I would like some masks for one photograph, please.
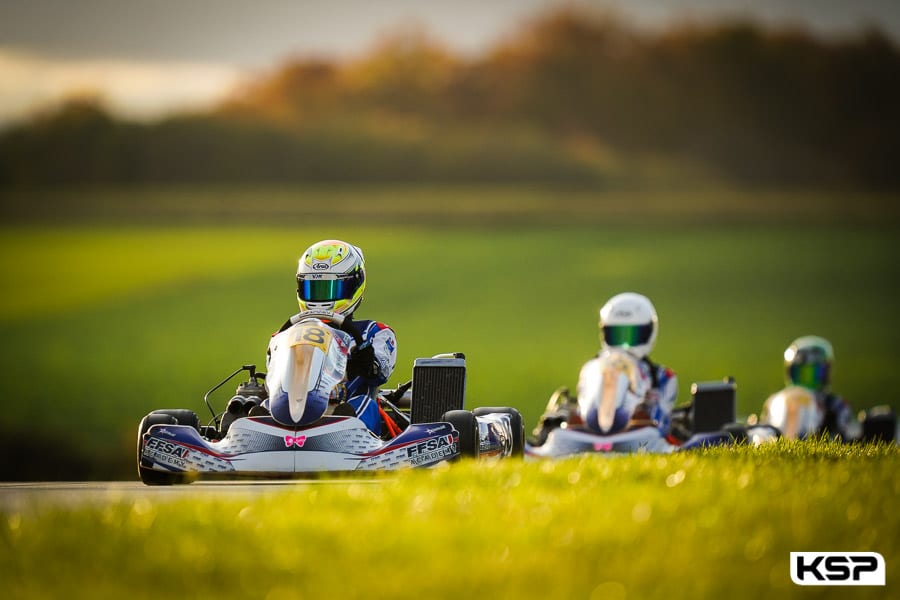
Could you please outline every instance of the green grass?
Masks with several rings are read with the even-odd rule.
[[[334,484],[299,484],[270,495],[223,499],[194,484],[191,499],[173,499],[164,494],[71,508],[33,503],[21,510],[0,510],[0,575],[6,598],[106,597],[277,598],[389,598],[404,597],[455,598],[465,593],[504,598],[691,598],[830,597],[883,598],[897,585],[896,566],[900,560],[900,478],[900,452],[893,446],[846,446],[822,441],[780,442],[758,449],[743,447],[661,456],[585,457],[553,462],[464,462],[428,471],[408,471],[371,480],[350,479]],[[790,551],[875,551],[885,556],[888,588],[798,588],[789,580]]]
[[[468,356],[468,405],[508,405],[520,408],[530,429],[556,386],[574,386],[580,365],[597,350],[597,309],[610,295],[631,289],[651,296],[660,314],[660,335],[654,357],[680,373],[679,400],[688,401],[691,382],[736,376],[741,414],[757,412],[766,396],[782,385],[781,352],[794,337],[812,333],[830,338],[837,352],[833,387],[859,409],[882,403],[900,407],[893,390],[900,353],[896,300],[900,286],[900,263],[896,262],[899,228],[891,208],[879,224],[872,211],[889,206],[884,199],[839,203],[835,196],[821,195],[821,212],[813,211],[815,195],[804,194],[790,207],[785,194],[753,194],[672,194],[687,209],[681,216],[658,195],[632,195],[574,193],[555,205],[553,193],[522,189],[522,205],[514,204],[515,189],[449,188],[397,188],[393,202],[385,188],[371,194],[351,189],[259,190],[262,223],[214,222],[218,205],[223,215],[248,214],[253,190],[225,193],[220,206],[211,191],[191,192],[104,191],[93,198],[100,206],[157,199],[160,207],[186,215],[188,223],[135,225],[141,206],[80,222],[8,225],[0,233],[0,358],[5,366],[5,405],[0,432],[42,457],[47,447],[107,461],[95,474],[132,476],[134,430],[141,416],[156,408],[194,408],[205,418],[202,393],[242,363],[263,364],[268,337],[296,308],[293,276],[297,257],[313,240],[342,236],[365,248],[369,273],[368,294],[358,316],[377,318],[395,327],[400,355],[392,385],[410,378],[413,358],[462,350]],[[395,219],[419,195],[418,224],[398,224]],[[340,218],[322,216],[328,207],[350,210]],[[385,222],[365,222],[383,206]]]

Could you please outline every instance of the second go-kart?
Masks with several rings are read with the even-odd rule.
[[[673,409],[670,426],[665,431],[645,413],[641,416],[641,404],[647,393],[649,382],[642,377],[635,358],[629,353],[616,349],[608,349],[601,354],[594,377],[589,378],[577,401],[553,395],[546,414],[560,414],[566,417],[557,419],[544,419],[532,439],[526,442],[525,456],[537,458],[563,457],[586,453],[617,454],[642,452],[665,453],[695,448],[744,442],[756,445],[778,438],[780,432],[769,424],[744,425],[736,422],[736,386],[733,379],[693,384],[691,404]]]
[[[388,470],[409,467],[425,467],[462,457],[520,457],[524,450],[524,428],[521,415],[510,407],[485,407],[465,411],[465,357],[459,353],[415,360],[412,380],[394,390],[385,390],[375,398],[384,424],[381,436],[370,431],[346,402],[364,385],[359,378],[347,380],[347,363],[350,352],[361,339],[352,322],[335,313],[303,312],[291,318],[290,326],[276,335],[266,373],[257,372],[254,365],[244,365],[203,397],[213,417],[205,427],[192,409],[155,410],[143,418],[138,428],[137,457],[139,478],[148,486],[186,483],[204,477],[293,477],[325,472]],[[210,394],[243,371],[249,374],[221,413],[211,409]]]

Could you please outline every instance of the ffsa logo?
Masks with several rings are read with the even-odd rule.
[[[881,554],[873,552],[791,552],[790,572],[792,581],[797,585],[810,586],[886,586],[885,561]]]

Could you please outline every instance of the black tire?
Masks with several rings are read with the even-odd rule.
[[[510,427],[512,431],[512,451],[511,456],[520,458],[524,457],[525,439],[525,432],[524,421],[519,411],[511,407],[480,407],[473,410],[473,415],[477,417],[493,413],[498,413],[510,415]]]
[[[177,417],[158,411],[145,416],[141,421],[139,425],[137,440],[137,461],[138,473],[141,481],[147,486],[170,485],[188,482],[185,474],[158,471],[143,465],[142,460],[143,435],[154,425],[179,425]]]
[[[479,455],[479,441],[477,420],[475,416],[472,412],[465,410],[451,410],[443,414],[441,421],[450,423],[459,433],[459,444],[460,456],[465,457],[477,458]]]
[[[730,423],[723,426],[722,431],[730,435],[735,444],[745,444],[749,443],[748,430],[748,426],[741,423]]]
[[[175,422],[168,424],[174,424],[188,426],[192,427],[199,432],[200,428],[200,421],[198,416],[194,411],[187,409],[163,409],[161,410],[156,410],[150,413],[152,415],[167,415],[175,418]]]

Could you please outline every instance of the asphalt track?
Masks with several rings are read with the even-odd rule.
[[[137,481],[116,482],[46,482],[0,483],[0,512],[26,512],[32,510],[59,508],[71,508],[87,505],[99,505],[122,502],[133,502],[138,500],[163,501],[185,498],[197,499],[202,498],[235,499],[250,498],[262,495],[300,489],[311,486],[329,485],[370,484],[379,483],[376,479],[345,478],[339,479],[270,480],[250,481],[200,481],[187,485],[149,487]]]

